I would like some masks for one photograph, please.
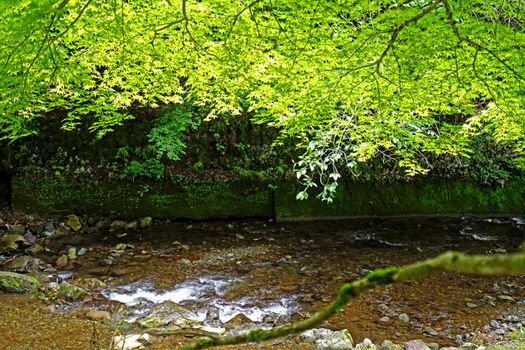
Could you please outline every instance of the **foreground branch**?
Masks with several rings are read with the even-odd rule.
[[[525,250],[521,253],[506,255],[483,256],[479,255],[468,256],[458,252],[448,252],[433,258],[401,267],[392,267],[377,269],[371,272],[365,277],[351,283],[345,283],[340,287],[338,295],[330,305],[306,319],[286,325],[266,330],[262,329],[253,330],[245,335],[217,337],[208,336],[194,343],[180,347],[180,350],[196,350],[215,346],[237,344],[258,341],[263,341],[301,332],[311,328],[327,320],[341,310],[351,299],[355,299],[367,290],[388,285],[393,283],[409,281],[425,277],[436,271],[451,271],[471,274],[488,275],[500,275],[525,274]]]

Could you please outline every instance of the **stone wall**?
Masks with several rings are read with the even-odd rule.
[[[152,182],[103,181],[55,176],[39,176],[19,175],[12,179],[12,205],[14,210],[30,214],[47,214],[67,212],[75,212],[83,214],[102,214],[117,218],[133,218],[147,216],[165,219],[184,219],[239,218],[253,217],[283,220],[364,216],[444,214],[525,214],[525,179],[519,178],[509,182],[504,186],[483,186],[462,182],[422,180],[407,183],[403,182],[386,185],[374,185],[349,182],[341,185],[334,203],[328,205],[314,198],[299,202],[295,198],[298,189],[292,182],[274,185],[254,180],[223,180],[174,182],[165,180]]]

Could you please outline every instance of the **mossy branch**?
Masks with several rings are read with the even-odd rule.
[[[213,346],[239,344],[257,341],[263,341],[301,332],[314,327],[338,313],[351,299],[355,299],[367,290],[385,286],[391,284],[423,278],[436,271],[449,271],[472,274],[485,275],[502,275],[525,274],[525,251],[516,254],[487,256],[479,255],[468,256],[459,252],[451,251],[423,261],[401,267],[391,267],[374,270],[363,278],[350,283],[346,283],[341,286],[337,296],[332,303],[309,318],[293,323],[270,329],[258,329],[250,331],[246,334],[234,336],[206,337],[192,344],[182,346],[178,350],[194,350],[208,348]]]

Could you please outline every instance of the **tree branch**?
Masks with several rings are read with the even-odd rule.
[[[525,274],[525,251],[516,254],[487,256],[479,255],[468,256],[458,252],[447,252],[436,257],[402,267],[392,267],[377,269],[371,272],[365,277],[351,283],[346,283],[341,286],[337,295],[332,303],[309,318],[290,324],[270,329],[256,329],[242,335],[218,337],[208,336],[192,344],[182,346],[178,350],[197,350],[222,345],[228,345],[267,340],[298,333],[311,328],[327,320],[339,312],[349,301],[358,297],[367,290],[386,286],[391,284],[414,280],[426,277],[430,274],[437,271],[447,271],[483,275],[500,275]]]

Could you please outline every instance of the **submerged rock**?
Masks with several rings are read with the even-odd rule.
[[[159,304],[155,304],[152,308],[150,313],[145,317],[138,320],[137,321],[139,325],[145,328],[157,328],[170,326],[170,328],[176,328],[180,329],[191,328],[199,328],[203,326],[198,322],[193,320],[197,318],[197,317],[194,313],[182,306],[172,301],[165,301]]]
[[[39,285],[39,281],[34,277],[13,272],[0,271],[0,290],[7,291],[5,292],[20,293],[27,292],[35,289]]]

